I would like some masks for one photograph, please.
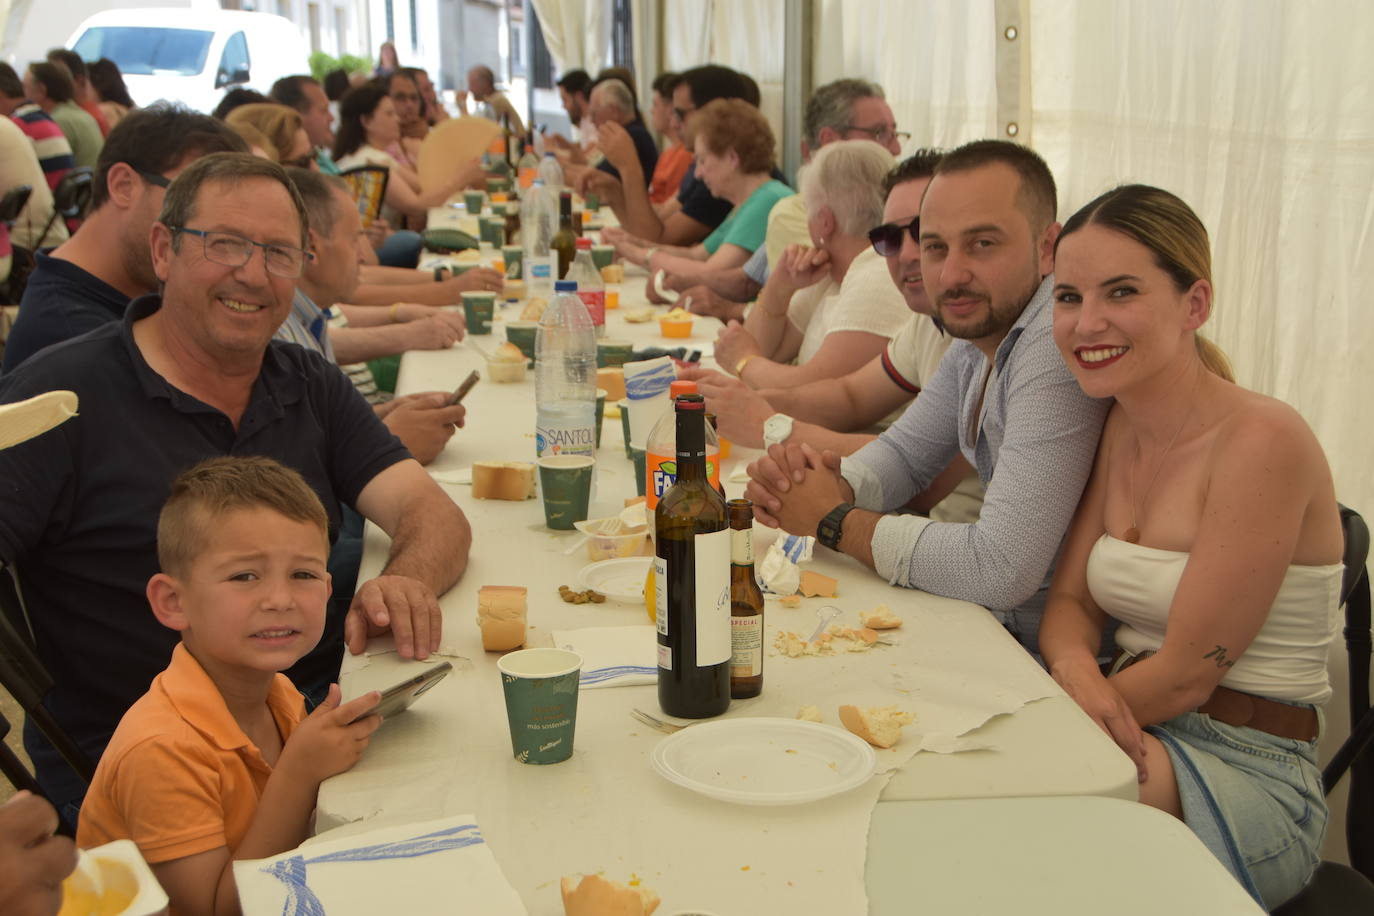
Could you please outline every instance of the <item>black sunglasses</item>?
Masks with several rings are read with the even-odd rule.
[[[919,215],[905,224],[894,223],[884,224],[871,229],[868,233],[869,240],[877,254],[883,257],[890,257],[896,255],[900,250],[903,243],[903,233],[909,234],[913,242],[919,242]]]

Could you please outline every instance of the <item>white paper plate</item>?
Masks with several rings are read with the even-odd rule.
[[[635,604],[642,604],[644,600],[644,585],[651,562],[649,557],[636,556],[606,560],[587,565],[578,572],[577,590],[593,589],[613,600]]]
[[[871,746],[847,731],[817,723],[785,718],[741,718],[694,725],[659,741],[650,757],[656,771],[670,781],[711,798],[744,805],[782,805],[804,803],[849,791],[869,780],[877,762]]]

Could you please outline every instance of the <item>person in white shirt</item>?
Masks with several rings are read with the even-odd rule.
[[[866,140],[834,142],[822,148],[802,172],[800,182],[813,246],[788,245],[755,306],[743,322],[731,321],[721,330],[714,349],[717,363],[752,387],[783,387],[847,375],[878,355],[910,316],[904,300],[889,278],[885,262],[872,249],[866,233],[882,220],[884,201],[883,180],[895,163],[890,152]]]

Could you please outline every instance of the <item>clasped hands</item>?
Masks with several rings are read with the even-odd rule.
[[[840,503],[854,501],[853,489],[840,475],[840,455],[830,450],[818,451],[807,443],[774,445],[762,456],[749,464],[747,470],[750,479],[743,495],[753,501],[755,518],[762,524],[797,535],[814,536],[821,520]]]

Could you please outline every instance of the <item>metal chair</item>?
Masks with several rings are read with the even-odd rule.
[[[61,727],[42,704],[42,699],[52,687],[53,680],[38,658],[12,570],[0,567],[0,682],[24,711],[26,718],[36,726],[70,767],[84,782],[89,783],[95,771],[94,762]]]
[[[90,167],[74,167],[66,173],[53,191],[54,209],[38,241],[34,246],[35,250],[41,247],[53,225],[59,217],[68,221],[70,229],[73,221],[79,222],[84,216],[90,204],[94,190],[93,171]]]
[[[1367,563],[1371,536],[1364,519],[1354,510],[1342,506],[1340,511],[1345,540],[1344,562],[1345,566],[1341,596],[1346,618],[1344,633],[1349,663],[1350,733],[1321,774],[1327,795],[1348,772],[1351,779],[1347,805],[1347,847],[1352,868],[1324,860],[1303,892],[1274,910],[1275,916],[1344,916],[1356,913],[1374,913],[1374,795],[1374,756],[1367,752],[1374,735],[1374,713],[1370,706],[1371,597]]]

